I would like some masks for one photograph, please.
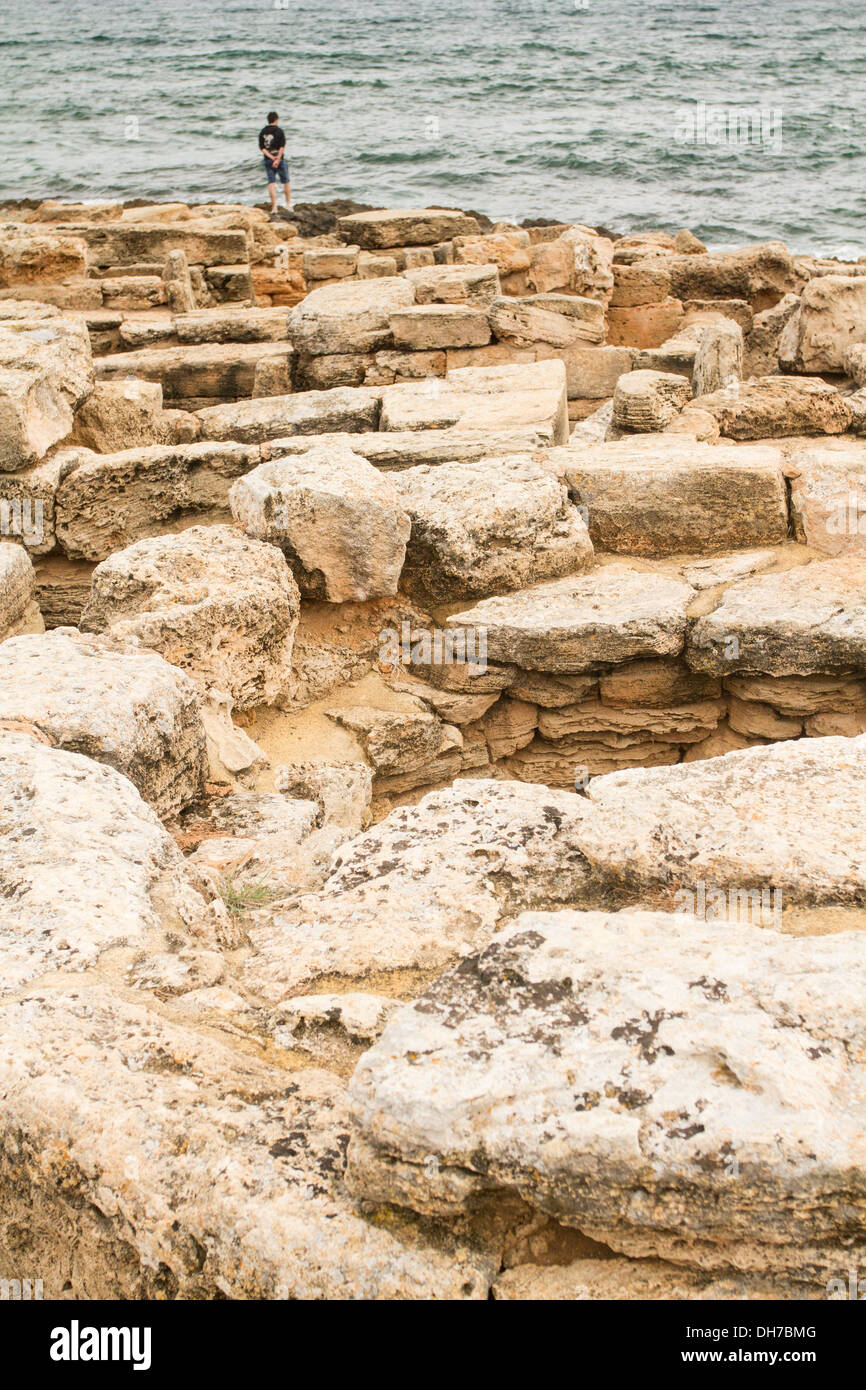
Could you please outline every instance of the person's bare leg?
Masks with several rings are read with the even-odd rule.
[[[290,183],[286,182],[284,185],[284,192],[286,207],[291,210],[291,190]]]
[[[277,210],[277,194],[276,183],[275,181],[268,184],[268,188],[271,204],[271,211],[275,214]]]

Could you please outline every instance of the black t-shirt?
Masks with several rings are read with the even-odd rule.
[[[280,150],[285,148],[285,133],[279,125],[265,125],[259,135],[259,147],[266,154],[273,156]]]

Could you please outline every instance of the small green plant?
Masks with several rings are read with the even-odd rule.
[[[222,886],[220,894],[229,911],[238,913],[254,909],[263,905],[278,896],[278,891],[265,883],[253,883],[237,886],[233,880],[228,880]]]

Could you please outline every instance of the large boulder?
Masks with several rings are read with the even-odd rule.
[[[797,370],[810,374],[843,372],[846,354],[850,346],[866,341],[866,276],[825,275],[812,279],[804,288],[801,296],[795,364]]]
[[[189,678],[158,655],[103,637],[87,636],[72,628],[59,628],[40,635],[22,635],[5,642],[0,670],[0,721],[22,721],[39,729],[59,746],[103,761],[127,776],[160,816],[171,816],[200,794],[205,775],[205,737],[196,689]]]
[[[602,550],[649,556],[784,543],[788,532],[787,495],[782,455],[769,445],[747,449],[703,443],[664,434],[561,450],[552,455],[585,512],[593,542]]]
[[[394,345],[389,321],[392,314],[413,304],[416,297],[412,285],[400,277],[386,277],[368,281],[354,281],[315,289],[289,313],[287,336],[297,351],[310,355],[368,352]]]
[[[450,616],[446,625],[485,630],[489,660],[499,663],[513,663],[529,670],[576,674],[635,658],[674,655],[682,651],[686,624],[686,610],[695,590],[678,578],[663,574],[639,572],[616,563],[584,575],[560,579],[517,593],[483,600],[473,608]]]
[[[723,319],[705,326],[700,335],[695,361],[693,379],[693,392],[696,397],[707,395],[724,388],[741,378],[743,374],[744,342],[743,332],[740,325],[730,320]]]
[[[292,651],[300,604],[299,592],[285,558],[275,547],[243,537],[227,526],[193,527],[183,533],[139,541],[102,562],[93,573],[91,595],[80,620],[83,631],[106,632],[121,640],[135,640],[161,653],[168,662],[188,672],[201,692],[213,687],[228,694],[240,709],[274,702],[287,693],[290,684]]]
[[[6,835],[0,874],[0,1079],[4,1098],[0,1134],[3,1155],[0,1246],[20,1253],[22,1229],[48,1298],[429,1299],[483,1298],[499,1262],[496,1252],[468,1248],[442,1227],[433,1231],[410,1218],[396,1227],[363,1217],[345,1192],[343,1174],[348,1128],[343,1082],[298,1060],[289,1028],[274,1029],[265,1014],[239,997],[222,945],[238,944],[222,904],[206,902],[176,846],[126,777],[86,757],[45,746],[26,734],[1,733],[0,738],[0,816]],[[3,1275],[16,1275],[15,1253],[0,1262]]]
[[[433,208],[388,210],[355,213],[338,219],[338,232],[343,240],[369,250],[384,248],[434,245],[457,237],[479,233],[479,225],[473,217],[456,211]]]
[[[73,277],[84,277],[87,272],[87,247],[78,236],[56,235],[13,226],[6,229],[0,243],[0,289],[23,286],[34,286],[33,297],[38,299],[41,283],[51,284]]]
[[[514,782],[460,781],[448,789],[428,794],[416,807],[402,807],[339,851],[331,875],[320,892],[303,898],[295,909],[276,911],[271,920],[252,927],[251,936],[255,950],[244,968],[247,986],[274,1003],[290,998],[323,977],[362,981],[382,973],[440,969],[460,954],[485,942],[503,918],[530,906],[569,902],[585,890],[588,871],[575,839],[586,802],[577,795]]]
[[[722,435],[737,440],[751,440],[793,435],[841,434],[850,427],[853,415],[851,404],[839,391],[818,377],[795,377],[771,375],[745,382],[735,382],[723,389],[693,399],[695,408],[708,412],[716,418]]]
[[[495,1194],[517,1193],[540,1212],[632,1257],[656,1256],[705,1269],[781,1273],[800,1282],[822,1284],[839,1269],[841,1247],[855,1266],[866,1252],[862,1163],[863,1036],[858,1000],[866,983],[866,941],[855,931],[803,941],[750,924],[731,929],[684,915],[529,912],[430,986],[417,1002],[399,1013],[357,1067],[350,1090],[355,1128],[348,1156],[351,1188],[362,1198],[455,1217]]]
[[[8,319],[0,325],[0,473],[18,471],[36,463],[71,430],[75,411],[93,389],[94,380],[90,342],[85,320],[55,316],[45,320],[39,317]]]
[[[396,488],[411,519],[412,530],[406,557],[405,581],[420,598],[438,602],[451,597],[474,598],[504,592],[591,568],[594,552],[582,515],[569,500],[567,488],[528,454],[504,458],[408,469],[395,475]]]
[[[338,387],[328,390],[316,390],[240,401],[236,403],[206,407],[197,412],[202,439],[254,443],[296,435],[306,436],[340,432],[353,433],[374,430],[378,428],[382,393],[379,388],[359,387]]]
[[[330,602],[360,601],[396,594],[410,530],[409,518],[393,481],[348,447],[322,446],[303,454],[264,463],[234,483],[230,496],[234,518],[249,536],[278,545],[287,557],[303,593]]]
[[[438,265],[427,267],[410,268],[403,272],[403,277],[413,288],[416,302],[420,305],[434,303],[468,304],[473,307],[483,308],[489,306],[500,294],[500,283],[498,270],[495,264],[483,265]]]
[[[261,456],[258,448],[229,442],[204,442],[182,445],[154,445],[101,455],[84,449],[63,450],[55,457],[60,474],[54,500],[56,535],[59,544],[69,558],[100,561],[136,541],[173,527],[180,516],[226,511],[231,482],[258,464]]]
[[[866,668],[866,558],[843,557],[744,580],[728,587],[716,609],[697,620],[688,637],[687,662],[696,670],[719,674],[732,674],[738,671],[787,676]]]
[[[866,449],[859,441],[827,441],[835,447],[816,444],[797,454],[789,465],[791,474],[791,506],[798,537],[809,546],[828,555],[866,554]]]

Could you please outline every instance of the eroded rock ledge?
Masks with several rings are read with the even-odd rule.
[[[48,1296],[178,1298],[817,1298],[862,1255],[865,1220],[860,999],[866,979],[866,424],[865,267],[794,256],[778,242],[716,255],[686,232],[609,238],[580,225],[523,229],[441,209],[359,212],[317,238],[250,208],[49,204],[0,229],[0,1059],[0,1275],[39,1265]]]

